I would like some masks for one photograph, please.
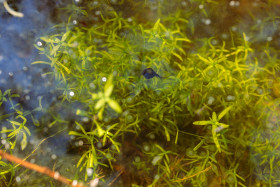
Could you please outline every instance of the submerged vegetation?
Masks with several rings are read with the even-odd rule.
[[[11,101],[13,113],[3,114],[0,120],[7,119],[10,126],[0,131],[8,136],[1,136],[1,141],[8,141],[8,146],[1,145],[1,149],[12,153],[19,140],[21,149],[25,149],[30,132],[26,126],[26,116],[45,127],[43,116],[49,115],[53,118],[48,121],[50,127],[59,129],[67,127],[69,135],[82,142],[80,146],[70,145],[69,152],[80,156],[75,166],[82,175],[69,176],[86,183],[98,177],[101,185],[138,186],[184,186],[188,184],[192,186],[250,186],[265,185],[274,186],[280,184],[279,157],[280,128],[279,123],[279,84],[279,45],[268,39],[253,38],[256,31],[255,25],[243,32],[237,32],[234,20],[225,28],[220,28],[214,23],[210,26],[211,21],[220,18],[216,13],[216,9],[230,6],[225,2],[218,4],[214,1],[172,1],[172,4],[165,0],[161,1],[124,1],[114,3],[107,1],[105,6],[98,1],[81,3],[80,6],[71,5],[66,10],[72,12],[67,23],[56,26],[53,32],[42,37],[35,47],[48,59],[32,63],[51,67],[45,75],[57,83],[57,89],[61,92],[59,105],[73,106],[68,113],[74,116],[69,122],[59,115],[66,112],[57,110],[57,114],[51,109],[44,109],[39,101],[39,107],[30,112],[24,112],[13,105],[12,98],[16,97],[9,90],[0,94],[0,103]],[[15,175],[15,166],[0,160],[1,180],[11,181]],[[127,13],[119,10],[126,4],[143,9],[142,14],[157,15],[148,20],[132,7],[136,14],[133,18]],[[270,23],[275,31],[279,27],[280,17],[267,14],[262,24]],[[147,68],[151,68],[163,78],[155,77],[146,80],[141,71]],[[31,112],[44,112],[42,119],[34,119]],[[263,5],[268,9],[273,9],[272,2]],[[256,20],[253,9],[250,15],[251,21]],[[196,16],[206,17],[198,21]],[[208,29],[213,31],[216,27],[215,33],[209,33]],[[278,35],[274,38],[279,41]]]

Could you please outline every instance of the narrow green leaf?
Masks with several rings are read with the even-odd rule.
[[[24,150],[26,148],[27,144],[27,137],[25,133],[21,133],[23,134],[23,139],[21,141],[21,150]]]
[[[106,99],[102,98],[96,103],[95,108],[97,110],[98,110],[105,105],[105,100]]]
[[[111,94],[113,90],[113,86],[114,87],[112,83],[110,86],[106,87],[106,90],[104,90],[104,95],[107,97],[109,97]]]
[[[231,106],[228,107],[221,112],[218,116],[218,120],[219,120],[233,107]]]
[[[106,93],[110,95],[111,95],[111,93],[113,89],[112,85],[113,87],[112,81],[113,83],[113,74],[111,74],[108,78],[108,79],[104,87],[104,91],[105,95]]]
[[[120,106],[115,100],[109,99],[108,102],[109,106],[115,111],[118,113],[121,113],[122,111],[121,107]]]
[[[167,141],[170,141],[170,135],[166,127],[163,125],[164,128]]]
[[[212,132],[213,140],[216,146],[219,151],[220,153],[221,151],[221,150],[220,146],[216,132],[216,130],[217,126],[215,125],[213,125],[212,128]]]
[[[195,125],[205,125],[212,124],[212,122],[210,121],[196,121],[192,123]]]
[[[198,54],[197,55],[200,59],[201,60],[207,64],[210,64],[210,61],[203,57]]]
[[[182,61],[183,61],[183,58],[178,54],[173,51],[171,53]]]
[[[36,61],[31,64],[44,64],[51,65],[51,63],[50,62],[40,61]]]

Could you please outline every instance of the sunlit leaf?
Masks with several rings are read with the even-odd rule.
[[[110,107],[115,111],[119,113],[123,112],[122,111],[121,107],[120,106],[115,100],[109,99],[107,100],[109,101],[107,101]]]
[[[212,124],[212,122],[210,121],[196,121],[192,123],[195,125],[205,125]]]
[[[223,118],[223,116],[233,107],[231,106],[228,107],[221,112],[218,116],[218,120],[221,120],[219,119]]]
[[[21,150],[24,150],[26,148],[27,144],[27,137],[25,133],[21,133],[23,134],[23,137],[21,141]]]
[[[104,98],[102,98],[96,103],[95,108],[97,110],[98,110],[105,105],[105,101],[106,102]]]

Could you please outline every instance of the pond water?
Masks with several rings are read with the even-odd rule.
[[[23,17],[12,16],[4,6],[4,1],[0,1],[0,87],[2,94],[7,90],[4,102],[0,106],[0,124],[1,150],[32,163],[47,167],[74,181],[80,181],[89,186],[248,186],[265,185],[276,186],[280,184],[279,130],[279,113],[280,81],[279,77],[280,23],[280,1],[243,0],[238,1],[178,0],[82,0],[37,1],[33,0],[11,1],[7,4],[13,9],[23,13]],[[0,186],[67,186],[53,178],[21,167],[2,159],[0,163]],[[143,71],[151,67],[155,76],[143,76]],[[10,134],[18,129],[18,133]],[[19,94],[15,98],[12,94]]]

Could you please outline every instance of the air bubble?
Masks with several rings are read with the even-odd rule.
[[[57,157],[55,154],[52,154],[51,157],[54,161]]]
[[[93,173],[93,169],[91,168],[87,168],[86,171],[88,176],[91,176]]]
[[[90,187],[96,187],[98,185],[99,181],[98,177],[97,179],[96,177],[95,179],[90,181]]]
[[[77,186],[78,182],[77,180],[73,180],[72,183],[73,186]]]
[[[160,177],[157,173],[154,177],[155,180],[158,180]]]
[[[23,69],[23,71],[27,71],[28,69],[29,68],[25,66],[21,69]]]
[[[187,3],[184,1],[181,2],[182,6],[187,6]]]
[[[110,153],[107,153],[106,156],[106,158],[110,159],[112,156]]]
[[[10,72],[8,73],[11,78],[14,74],[13,73],[13,72]]]
[[[229,5],[231,6],[235,6],[235,1],[230,1]]]
[[[208,98],[208,102],[207,102],[210,106],[215,100],[216,99],[212,96],[209,96]]]
[[[127,18],[128,23],[129,22],[132,22],[133,21],[132,18],[128,17],[130,18]]]
[[[94,83],[90,83],[89,86],[94,89],[96,88],[95,84]]]
[[[205,22],[206,26],[207,25],[211,24],[211,20],[210,19],[206,19]]]
[[[55,172],[54,175],[53,179],[54,177],[54,179],[58,179],[60,175],[59,172]]]
[[[1,141],[1,142],[3,145],[7,143],[8,142],[4,139],[2,140]]]
[[[151,148],[147,145],[144,145],[144,151],[149,151],[150,149]]]
[[[140,162],[141,160],[139,156],[137,156],[134,158],[135,162]]]
[[[96,144],[97,148],[102,148],[102,144],[103,143],[99,142]]]
[[[149,137],[151,139],[155,139],[155,135],[154,134],[150,134]]]
[[[229,95],[228,95],[226,99],[229,101],[231,101],[235,100],[235,96]]]
[[[211,41],[212,45],[217,45],[218,43],[218,41],[214,39]]]
[[[89,122],[89,118],[87,117],[83,117],[82,120],[84,122]]]
[[[107,81],[107,78],[106,77],[102,77],[102,81],[105,82]]]
[[[203,9],[204,7],[203,3],[202,5],[201,3],[199,6],[199,9]]]
[[[73,24],[76,25],[77,24],[77,20],[73,20]]]
[[[83,146],[83,141],[81,139],[78,143],[79,146]]]
[[[272,37],[270,36],[268,37],[267,38],[268,43],[269,42],[272,41]]]
[[[74,96],[74,92],[72,91],[70,91],[69,94],[70,96]]]
[[[37,46],[41,47],[42,46],[42,42],[40,41],[38,41],[37,44]]]
[[[100,15],[101,12],[100,11],[96,11],[95,13],[96,15]]]
[[[20,182],[21,180],[21,179],[18,175],[16,178],[16,182]]]
[[[235,32],[236,30],[237,32],[237,27],[236,26],[232,26],[231,29],[231,30]]]

